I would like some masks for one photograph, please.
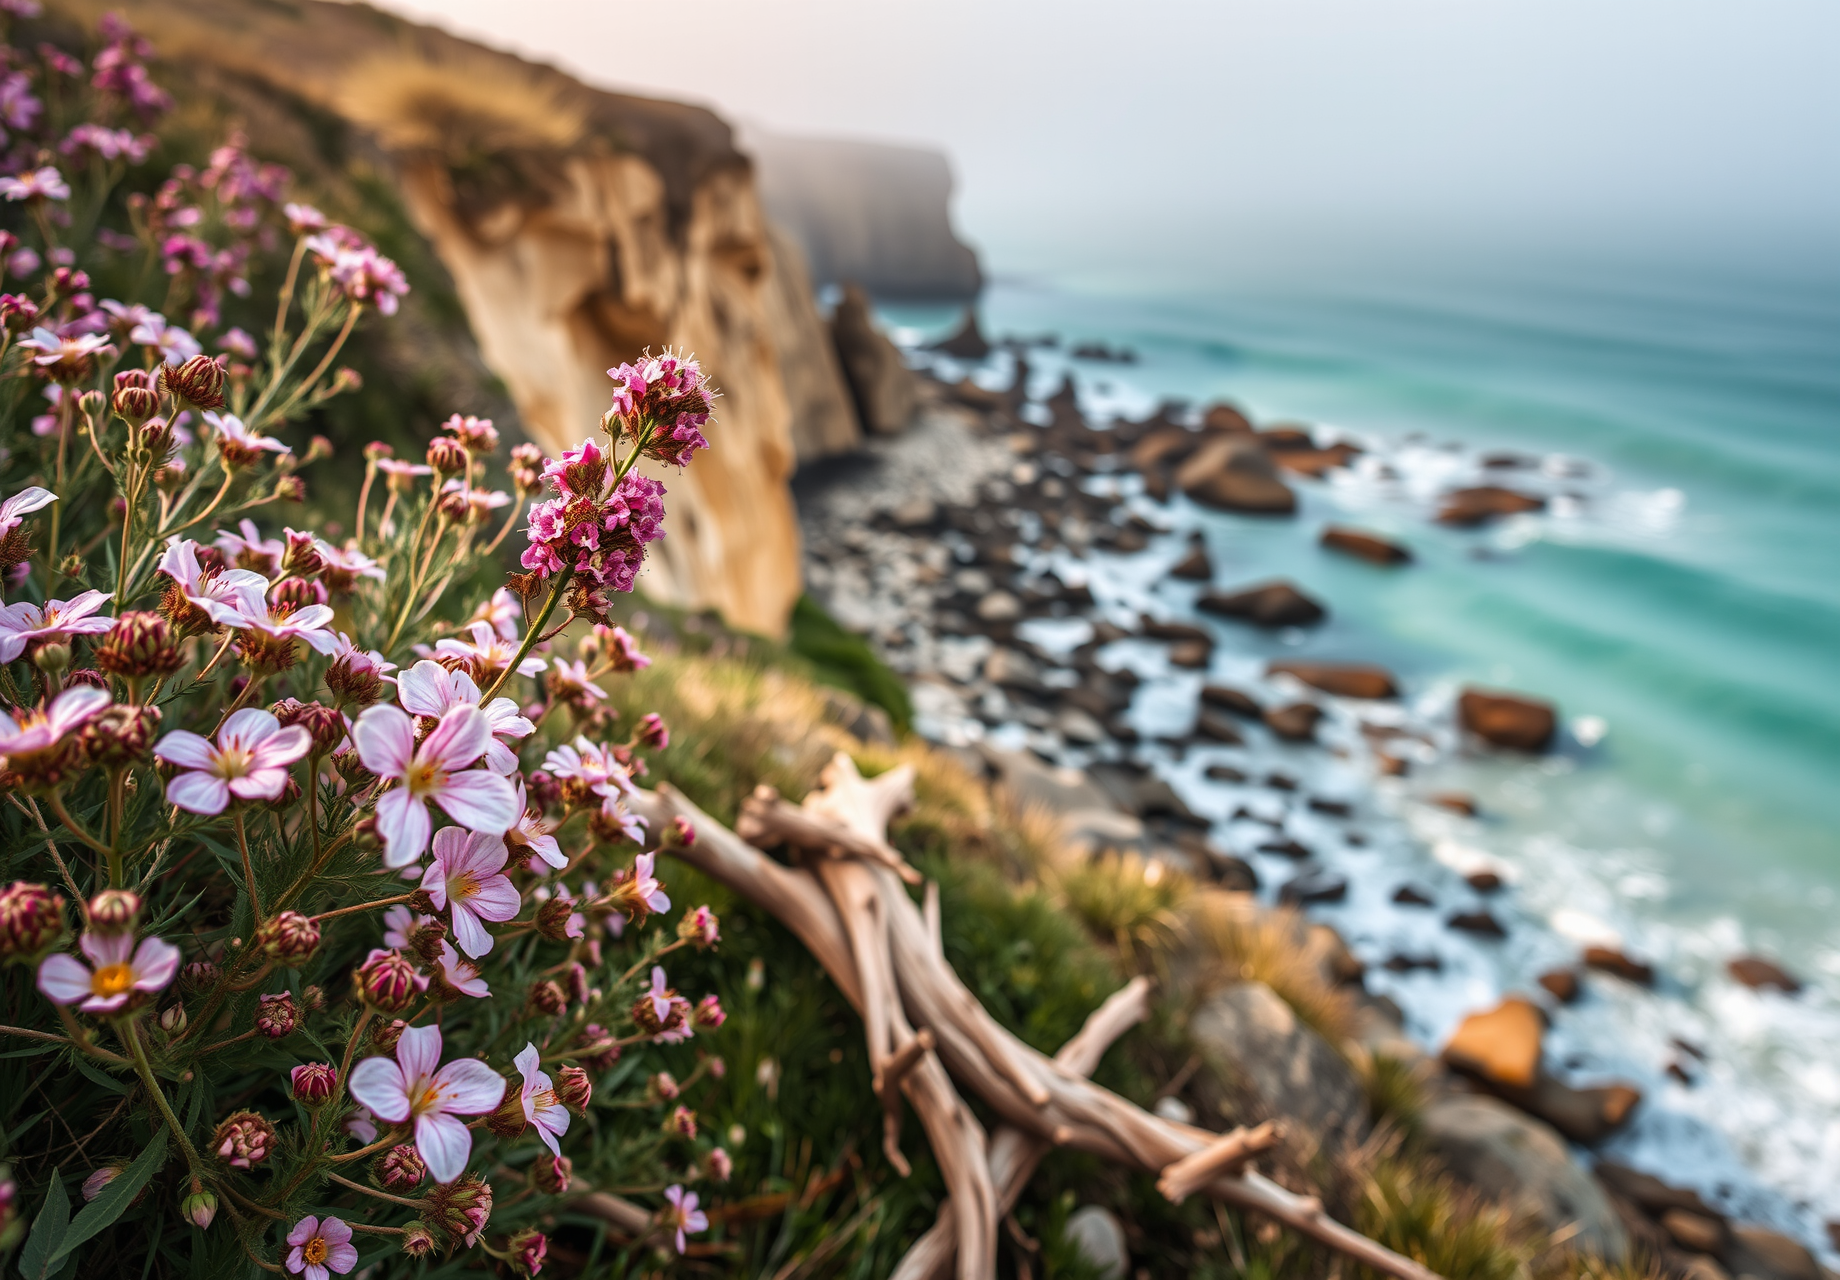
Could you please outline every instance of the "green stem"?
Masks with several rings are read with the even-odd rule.
[[[286,415],[305,393],[319,381],[337,355],[351,333],[363,309],[362,304],[350,303],[348,315],[338,334],[317,366],[298,386],[286,402],[267,416],[271,421],[285,421]],[[261,424],[257,421],[251,421],[250,430],[257,430]]]
[[[345,1178],[335,1173],[327,1172],[327,1178],[353,1190],[369,1196],[420,1211],[424,1207],[421,1201],[388,1194]]]
[[[160,1084],[152,1069],[131,1019],[126,1021],[121,1028],[122,1035],[131,1048],[136,1069],[155,1104],[178,1141],[194,1176],[203,1176],[199,1155],[167,1100]]]
[[[245,820],[239,808],[234,815],[234,823],[239,851],[242,862],[251,904],[253,927],[259,929],[263,920],[263,916],[247,842]]]
[[[506,668],[502,671],[489,690],[482,694],[479,705],[488,705],[515,672],[534,646],[563,594],[574,572],[573,566],[568,566],[559,574],[549,596],[538,615],[529,626],[520,647]]]
[[[405,894],[341,908],[313,916],[312,919],[317,923],[347,915],[363,912],[407,902],[413,894]]]

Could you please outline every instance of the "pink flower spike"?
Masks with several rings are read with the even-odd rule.
[[[437,910],[450,908],[454,938],[461,950],[475,959],[492,951],[493,939],[482,922],[502,922],[515,918],[521,904],[520,895],[503,872],[509,854],[502,837],[466,831],[457,827],[444,827],[433,838],[434,860],[425,873],[420,887],[429,894]]]
[[[215,747],[202,736],[181,729],[165,735],[154,748],[155,757],[182,768],[167,784],[166,800],[184,810],[203,815],[221,814],[232,798],[244,800],[274,800],[284,792],[288,780],[287,767],[302,758],[311,747],[311,734],[299,725],[282,728],[273,713],[259,708],[246,708],[233,714],[219,731]]]
[[[517,819],[516,793],[509,780],[495,773],[470,769],[486,752],[492,740],[490,720],[476,706],[457,706],[446,712],[420,747],[416,746],[414,720],[398,707],[385,703],[370,707],[359,716],[351,733],[363,765],[380,778],[400,784],[382,795],[376,805],[379,829],[385,843],[385,866],[402,868],[418,859],[427,846],[432,825],[425,803],[432,800],[461,825],[480,833],[501,837]]]
[[[103,634],[111,629],[114,620],[106,616],[95,616],[98,609],[111,598],[111,593],[85,591],[69,601],[51,600],[42,608],[26,601],[0,607],[0,663],[10,663],[19,657],[30,644],[60,642],[79,634]]]
[[[558,1139],[569,1127],[570,1114],[555,1093],[551,1077],[540,1069],[540,1054],[534,1044],[529,1042],[513,1061],[524,1078],[520,1098],[525,1120],[535,1127],[539,1137],[557,1157],[561,1155]]]
[[[98,935],[85,932],[78,944],[93,968],[63,952],[47,957],[38,968],[37,987],[47,998],[60,1005],[77,1004],[82,1011],[95,1014],[112,1013],[124,1007],[135,993],[155,993],[165,988],[179,970],[180,950],[159,938],[146,937],[136,947],[132,934]]]
[[[666,1226],[675,1228],[675,1245],[680,1256],[685,1253],[687,1248],[686,1233],[700,1233],[708,1228],[708,1218],[698,1209],[699,1197],[695,1192],[685,1192],[681,1185],[674,1184],[666,1189],[664,1193],[671,1206],[663,1213],[663,1221]]]
[[[353,1099],[370,1109],[378,1119],[394,1124],[413,1121],[416,1147],[436,1183],[454,1182],[464,1172],[471,1149],[471,1133],[458,1116],[489,1114],[503,1099],[506,1083],[503,1077],[478,1059],[460,1058],[438,1067],[443,1037],[438,1027],[409,1027],[402,1032],[393,1059],[379,1056],[365,1059],[353,1069],[349,1086]]]
[[[329,1272],[344,1274],[352,1271],[358,1260],[358,1250],[351,1244],[353,1230],[341,1220],[330,1216],[322,1220],[310,1215],[301,1219],[288,1234],[285,1241],[292,1247],[286,1259],[286,1268],[291,1273],[304,1276],[304,1280],[329,1280]]]

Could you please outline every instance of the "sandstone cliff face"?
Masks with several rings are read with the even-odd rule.
[[[798,532],[787,482],[798,458],[847,449],[859,438],[854,413],[797,255],[777,245],[758,198],[751,164],[734,146],[728,125],[702,109],[595,91],[563,75],[358,5],[301,0],[284,5],[213,0],[64,0],[62,7],[92,22],[109,7],[151,32],[174,67],[207,67],[295,98],[345,124],[336,149],[365,158],[394,181],[409,214],[447,268],[486,363],[510,391],[527,436],[554,453],[593,433],[608,402],[607,368],[650,347],[680,346],[696,352],[723,392],[709,450],[684,472],[659,475],[669,489],[667,532],[640,583],[655,598],[690,607],[715,607],[736,626],[779,635],[801,590]]]

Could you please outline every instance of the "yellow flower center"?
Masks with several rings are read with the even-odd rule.
[[[427,762],[416,762],[410,766],[405,782],[412,795],[424,795],[437,789],[443,773],[436,764]]]
[[[131,964],[123,962],[104,966],[95,971],[92,978],[92,990],[95,995],[107,997],[121,994],[131,989],[134,979]]]
[[[227,780],[242,777],[248,773],[253,753],[237,747],[221,749],[215,763],[215,773],[220,777]]]
[[[452,896],[459,899],[466,899],[475,896],[480,892],[482,887],[480,881],[471,873],[464,873],[452,890]]]
[[[437,1104],[441,1094],[440,1086],[430,1083],[412,1105],[412,1110],[419,1114],[432,1108]]]
[[[323,1238],[316,1235],[309,1240],[302,1248],[302,1254],[304,1262],[309,1265],[319,1265],[325,1262],[328,1252],[327,1244]]]

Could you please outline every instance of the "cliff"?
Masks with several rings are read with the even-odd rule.
[[[660,476],[670,489],[668,534],[642,580],[643,590],[671,604],[715,608],[739,628],[780,635],[801,589],[797,524],[786,482],[798,457],[849,448],[858,438],[854,414],[798,255],[772,232],[757,194],[752,166],[721,119],[699,108],[594,90],[563,74],[361,6],[314,0],[68,0],[59,7],[90,22],[115,9],[155,37],[164,59],[191,74],[295,100],[313,119],[322,149],[388,178],[412,221],[445,266],[486,365],[507,388],[527,436],[554,453],[590,434],[607,402],[606,368],[651,346],[693,349],[724,391],[710,450],[685,472]]]
[[[880,297],[967,299],[977,296],[983,280],[975,253],[959,239],[951,224],[949,205],[954,181],[944,154],[927,149],[834,139],[792,137],[747,130],[742,145],[757,161],[761,196],[770,215],[796,237],[805,251],[814,280],[821,285],[855,283]]]

